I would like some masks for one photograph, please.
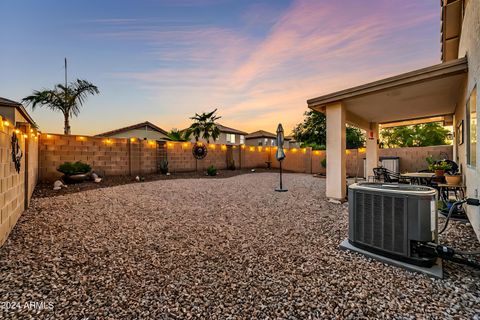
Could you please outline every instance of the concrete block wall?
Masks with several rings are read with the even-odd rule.
[[[271,157],[272,148],[263,147],[245,146],[240,146],[241,158],[241,168],[265,168],[268,161],[272,161],[272,166],[274,161],[274,157]]]
[[[98,172],[103,175],[132,175],[154,173],[158,170],[157,144],[152,140],[133,140],[117,138],[100,138],[80,136],[70,136],[47,134],[41,134],[39,150],[39,171],[40,179],[49,181],[57,179],[62,175],[56,170],[60,164],[66,161],[72,162],[79,161],[88,163]],[[217,169],[227,169],[228,160],[234,160],[237,168],[251,168],[266,167],[266,162],[270,161],[273,168],[278,168],[279,164],[275,157],[276,147],[242,146],[230,146],[219,144],[208,144],[208,156],[198,161],[192,155],[193,142],[166,142],[166,148],[170,172],[205,171],[210,165],[214,165]],[[400,156],[400,172],[423,170],[427,166],[425,158],[430,155],[436,158],[447,157],[452,160],[452,146],[434,146],[430,147],[388,149],[380,149],[379,156]],[[286,150],[286,157],[281,166],[288,171],[303,173],[325,173],[325,169],[321,165],[321,161],[326,157],[326,151],[311,150],[311,148],[292,148]],[[363,176],[365,149],[346,150],[347,176]]]
[[[14,226],[25,209],[31,198],[35,186],[37,182],[38,144],[38,139],[35,134],[29,134],[29,128],[24,130],[26,138],[22,132],[16,134],[23,154],[21,164],[21,168],[19,174],[15,169],[14,163],[12,160],[12,155],[11,138],[15,131],[11,124],[5,125],[3,119],[1,119],[0,130],[0,246],[3,245]],[[28,151],[28,172],[26,173],[26,157]],[[25,181],[26,175],[28,176],[28,181]]]
[[[43,181],[51,181],[59,178],[63,175],[56,170],[63,162],[74,162],[79,161],[90,164],[94,170],[102,175],[123,175],[130,174],[134,175],[151,173],[157,171],[156,143],[153,141],[148,141],[136,139],[132,140],[120,138],[102,138],[70,135],[70,136],[50,134],[42,134],[40,138],[39,151],[39,179]]]

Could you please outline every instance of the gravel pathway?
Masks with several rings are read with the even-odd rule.
[[[446,263],[446,280],[436,280],[377,262],[356,254],[340,251],[337,246],[347,233],[347,206],[327,203],[324,196],[325,180],[302,174],[285,174],[285,184],[289,192],[276,194],[277,175],[269,173],[252,173],[225,179],[168,180],[125,185],[48,198],[34,199],[31,208],[24,214],[4,247],[0,249],[0,319],[16,318],[87,319],[166,319],[193,318],[216,319],[286,318],[293,319],[316,318],[355,319],[361,318],[440,319],[450,318],[463,319],[480,318],[480,273],[469,268]],[[478,246],[471,228],[454,222],[448,232],[448,240]]]

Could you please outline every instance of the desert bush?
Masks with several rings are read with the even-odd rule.
[[[68,162],[66,162],[60,165],[57,170],[62,173],[69,175],[82,174],[87,173],[91,171],[91,166],[87,164],[78,161],[74,163]]]

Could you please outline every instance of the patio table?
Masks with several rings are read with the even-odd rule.
[[[428,185],[432,182],[430,181],[435,177],[435,173],[425,172],[410,172],[412,173],[407,173],[401,174],[402,177],[410,179],[412,182],[412,184],[417,184]]]

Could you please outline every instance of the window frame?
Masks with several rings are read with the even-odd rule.
[[[235,134],[230,133],[226,133],[226,142],[230,144],[234,144],[236,143],[236,139]]]
[[[467,100],[465,113],[466,123],[466,161],[468,167],[475,169],[478,163],[477,154],[478,143],[477,138],[478,132],[477,111],[478,107],[477,96],[477,86],[475,86],[470,93]],[[472,143],[472,137],[475,140]],[[471,117],[473,113],[474,117]],[[474,148],[471,147],[474,145]]]

